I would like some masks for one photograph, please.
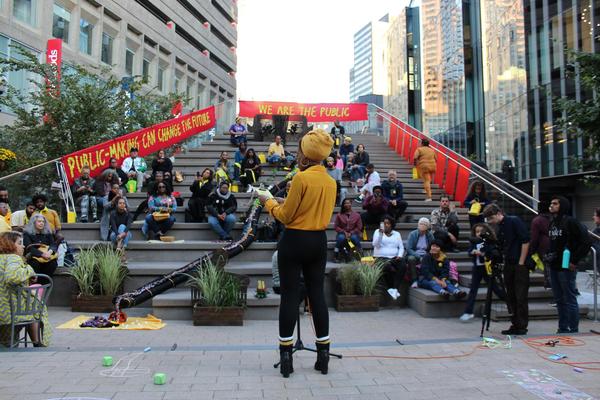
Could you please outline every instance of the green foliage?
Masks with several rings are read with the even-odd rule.
[[[357,270],[358,280],[358,285],[360,293],[364,296],[370,296],[374,294],[378,283],[383,273],[382,262],[376,262],[372,264],[368,264],[360,263]]]
[[[196,288],[199,292],[201,296],[201,305],[212,307],[232,307],[243,306],[243,300],[240,291],[240,281],[235,275],[225,272],[223,268],[210,260],[206,260],[198,272],[194,275],[190,275],[188,285]]]
[[[32,166],[171,118],[170,109],[182,97],[175,94],[164,95],[142,91],[143,80],[135,76],[129,90],[133,99],[122,88],[121,80],[112,74],[109,67],[85,67],[78,65],[64,65],[59,83],[55,77],[55,67],[39,62],[36,55],[20,47],[15,47],[16,55],[13,59],[0,59],[0,74],[12,71],[23,71],[34,77],[30,82],[32,89],[24,93],[11,86],[7,87],[7,94],[0,97],[0,109],[10,109],[17,117],[12,125],[0,127],[0,143],[16,152],[18,161],[13,169],[3,172],[6,174]],[[47,81],[50,87],[60,87],[60,94],[47,89]],[[44,115],[48,116],[44,123]]]
[[[600,54],[595,54],[570,51],[569,56],[570,60],[569,67],[571,78],[579,76],[583,92],[589,94],[582,102],[571,98],[555,98],[556,109],[566,115],[557,121],[557,126],[564,131],[569,138],[576,137],[581,137],[583,141],[584,157],[580,158],[574,155],[571,161],[584,171],[600,171],[600,96],[593,97],[592,93],[600,93]],[[587,183],[596,183],[600,177],[595,173],[586,177]]]
[[[117,295],[122,289],[124,281],[127,276],[127,270],[122,264],[121,253],[113,248],[112,246],[101,243],[93,246],[88,249],[83,249],[76,255],[76,263],[68,272],[76,282],[80,294],[84,296],[103,295]]]
[[[342,267],[337,270],[337,279],[340,283],[341,289],[341,295],[355,295],[358,281],[358,271],[356,266],[352,265],[349,265]]]

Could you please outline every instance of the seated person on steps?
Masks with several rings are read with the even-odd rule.
[[[447,252],[459,252],[456,247],[458,242],[459,232],[458,219],[458,215],[446,194],[440,197],[440,207],[431,211],[431,221],[433,233],[435,238],[441,241],[443,250]]]
[[[128,179],[135,179],[137,184],[136,189],[137,193],[141,193],[144,182],[147,177],[145,173],[147,169],[147,165],[144,158],[138,156],[138,150],[135,146],[130,149],[130,157],[125,158],[121,166],[122,171],[128,175]]]
[[[163,176],[167,176],[166,180],[172,185],[173,165],[170,159],[166,157],[166,152],[162,149],[158,151],[155,159],[152,162],[152,179],[154,179],[155,174],[159,171],[163,172]]]
[[[399,296],[398,290],[406,272],[406,268],[403,257],[405,252],[403,242],[400,233],[394,230],[395,221],[391,216],[387,215],[383,217],[380,227],[373,234],[373,255],[377,262],[381,263],[383,269],[385,281],[388,288],[388,293],[396,300]]]
[[[293,161],[294,157],[290,155],[286,155],[283,145],[281,141],[281,136],[275,136],[275,141],[270,144],[268,149],[267,156],[267,163],[272,164],[286,166],[290,165]]]
[[[22,230],[28,223],[35,211],[35,205],[31,201],[26,204],[26,208],[23,210],[19,210],[12,213],[11,220],[11,225],[13,230],[23,231]]]
[[[344,199],[340,211],[336,216],[334,223],[334,228],[336,232],[336,244],[334,250],[334,262],[342,262],[342,257],[346,258],[344,254],[344,249],[349,246],[348,241],[351,241],[359,252],[361,251],[361,246],[360,242],[363,226],[361,218],[359,213],[352,210],[352,201],[349,199]]]
[[[25,256],[29,265],[38,273],[45,274],[52,277],[57,267],[57,255],[58,249],[61,239],[54,234],[49,223],[43,215],[39,214],[34,214],[30,220],[29,224],[25,227],[23,237],[23,243],[25,247]]]
[[[47,197],[42,194],[37,194],[33,196],[32,201],[36,208],[35,214],[40,214],[45,217],[49,228],[54,234],[59,235],[61,228],[62,228],[60,219],[58,214],[54,209],[49,209],[46,205],[48,201]]]
[[[98,220],[97,205],[96,198],[94,194],[95,180],[90,177],[90,166],[84,165],[81,170],[81,176],[75,180],[71,190],[76,203],[80,206],[80,222],[84,223],[88,222],[89,216],[89,212],[91,211],[92,221],[97,222]]]
[[[7,222],[5,218],[8,214],[9,206],[5,201],[0,200],[0,233],[7,232],[11,231],[12,229],[11,225]]]
[[[201,172],[203,173],[197,172],[195,181],[190,185],[190,190],[192,194],[191,198],[189,199],[187,208],[185,212],[185,222],[205,222],[206,216],[206,204],[207,206],[209,196],[214,189],[213,172],[210,168],[206,168]]]
[[[406,249],[407,253],[407,265],[412,283],[412,287],[417,287],[417,265],[421,264],[422,258],[427,254],[431,244],[434,240],[434,235],[430,232],[431,224],[428,218],[423,217],[418,220],[417,229],[411,231],[408,236]]]
[[[235,177],[235,167],[233,162],[229,159],[229,155],[227,151],[222,151],[219,158],[216,162],[214,167],[215,173],[215,179],[217,184],[223,181],[230,183],[234,181]]]
[[[249,186],[257,182],[261,175],[261,168],[260,161],[253,148],[251,148],[246,151],[246,155],[242,161],[241,166],[240,182],[243,186],[249,190],[252,190]]]
[[[218,235],[220,240],[232,240],[231,231],[235,225],[237,219],[235,213],[237,209],[237,202],[235,197],[229,190],[229,183],[222,181],[215,191],[210,195],[207,207],[208,214],[208,222],[212,229]]]
[[[146,217],[142,228],[142,232],[148,240],[158,239],[162,236],[166,235],[167,231],[172,228],[176,220],[175,216],[173,215],[177,208],[176,200],[171,194],[166,183],[163,182],[157,185],[157,196],[150,196],[148,200],[148,208],[149,212]]]
[[[161,171],[157,171],[155,175],[154,176],[154,180],[147,185],[147,197],[153,196],[157,195],[158,191],[158,185],[162,183],[166,184],[169,191],[172,191],[172,184],[167,181],[164,177],[164,173]]]
[[[332,157],[328,157],[325,162],[326,171],[336,182],[337,189],[336,198],[336,204],[339,204],[340,199],[346,199],[347,188],[342,188],[342,170],[336,168],[334,159]]]
[[[234,124],[232,124],[229,130],[230,138],[230,143],[235,146],[237,146],[241,143],[247,141],[247,130],[245,126],[241,122],[241,118],[237,117]]]
[[[447,296],[452,295],[459,299],[465,298],[466,293],[450,282],[449,273],[449,261],[442,250],[443,243],[437,239],[432,242],[428,253],[423,257],[419,271],[418,278],[418,287],[431,290],[443,296]]]
[[[388,208],[388,201],[384,198],[381,186],[375,186],[373,189],[373,194],[368,195],[364,200],[362,208],[366,211],[361,214],[363,226],[370,226],[379,224],[384,216],[387,214]]]
[[[347,160],[348,156],[350,153],[354,154],[354,146],[352,143],[352,138],[349,136],[345,136],[343,142],[339,148],[339,153],[344,163],[344,168],[348,167],[347,166]]]
[[[118,164],[118,160],[116,158],[112,157],[113,158],[110,158],[108,167],[101,173],[103,173],[108,170],[111,170],[116,173],[118,180],[119,185],[124,187],[126,184],[128,179],[128,175],[120,168]]]
[[[357,181],[357,185],[362,185],[359,191],[360,193],[359,197],[355,200],[360,203],[367,195],[372,194],[374,186],[379,186],[381,183],[379,172],[375,171],[375,168],[373,164],[368,164],[366,168],[366,174],[364,178]]]
[[[388,179],[383,181],[381,185],[383,192],[383,196],[389,201],[388,212],[397,222],[404,213],[409,203],[403,200],[403,186],[397,178],[397,174],[395,170],[390,170],[388,173]]]
[[[102,216],[100,222],[100,229],[101,239],[108,241],[110,240],[109,234],[110,228],[110,215],[112,211],[117,209],[117,204],[120,199],[124,199],[129,210],[129,205],[127,199],[124,194],[124,190],[120,188],[118,184],[114,183],[106,198],[106,202],[104,202],[102,207],[103,211]]]
[[[116,247],[119,250],[125,250],[132,236],[130,229],[132,221],[132,217],[127,207],[127,201],[123,198],[118,198],[116,209],[111,212],[110,217],[110,228],[109,237],[111,241]]]

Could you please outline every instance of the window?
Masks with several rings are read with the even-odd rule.
[[[37,26],[37,0],[14,0],[13,7],[13,14],[16,19],[20,21],[28,24],[32,26]]]
[[[17,71],[9,71],[4,73],[8,80],[9,84],[18,90],[23,92],[23,94],[34,92],[37,90],[35,84],[31,82],[33,81],[39,80],[37,75],[22,70]],[[0,59],[15,59],[24,60],[23,56],[16,51],[12,46],[17,44],[22,46],[34,54],[39,58],[39,53],[30,48],[28,48],[23,44],[15,41],[5,36],[0,35]],[[10,110],[0,109],[0,111],[11,112]]]
[[[93,26],[90,22],[83,18],[81,18],[80,23],[80,36],[79,40],[80,40],[79,46],[80,52],[90,55],[92,54],[92,42]]]
[[[180,79],[176,74],[173,87],[173,91],[174,93],[178,93],[179,88],[180,84]]]
[[[113,59],[113,38],[109,35],[107,33],[103,33],[102,36],[101,57],[101,61],[107,64],[112,65]]]
[[[134,60],[135,54],[132,50],[128,49],[126,49],[125,60],[125,69],[126,73],[130,76],[133,76],[134,64]]]
[[[54,4],[53,13],[53,18],[52,33],[53,37],[61,39],[66,43],[70,42],[69,41],[69,27],[71,15],[69,11],[57,4]]]
[[[157,72],[157,86],[158,90],[163,91],[164,91],[164,83],[165,69],[161,66],[159,64]]]
[[[142,75],[143,79],[147,82],[149,81],[149,74],[150,62],[148,59],[144,58],[143,60],[142,67]]]

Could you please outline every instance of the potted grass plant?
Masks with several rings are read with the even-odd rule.
[[[351,265],[340,268],[337,272],[338,291],[336,294],[336,310],[341,312],[374,311],[379,311],[379,296],[377,292],[377,288],[378,282],[382,275],[382,267],[380,263],[368,263],[356,262]]]
[[[123,291],[123,285],[129,271],[123,266],[120,252],[105,244],[97,244],[88,249],[82,249],[76,257],[76,264],[68,271],[75,283],[74,291],[72,295],[71,305],[72,311],[81,312],[109,312],[115,310],[111,300]]]
[[[242,326],[249,280],[247,276],[239,275],[225,272],[222,266],[210,260],[205,260],[196,274],[190,276],[188,284],[191,288],[193,309],[192,317],[194,326]]]

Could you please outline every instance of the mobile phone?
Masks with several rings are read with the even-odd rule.
[[[384,230],[384,225],[385,227],[384,222],[381,222],[380,225],[380,229],[383,230]]]
[[[197,171],[196,174],[197,177],[200,177],[201,175],[199,171]]]

